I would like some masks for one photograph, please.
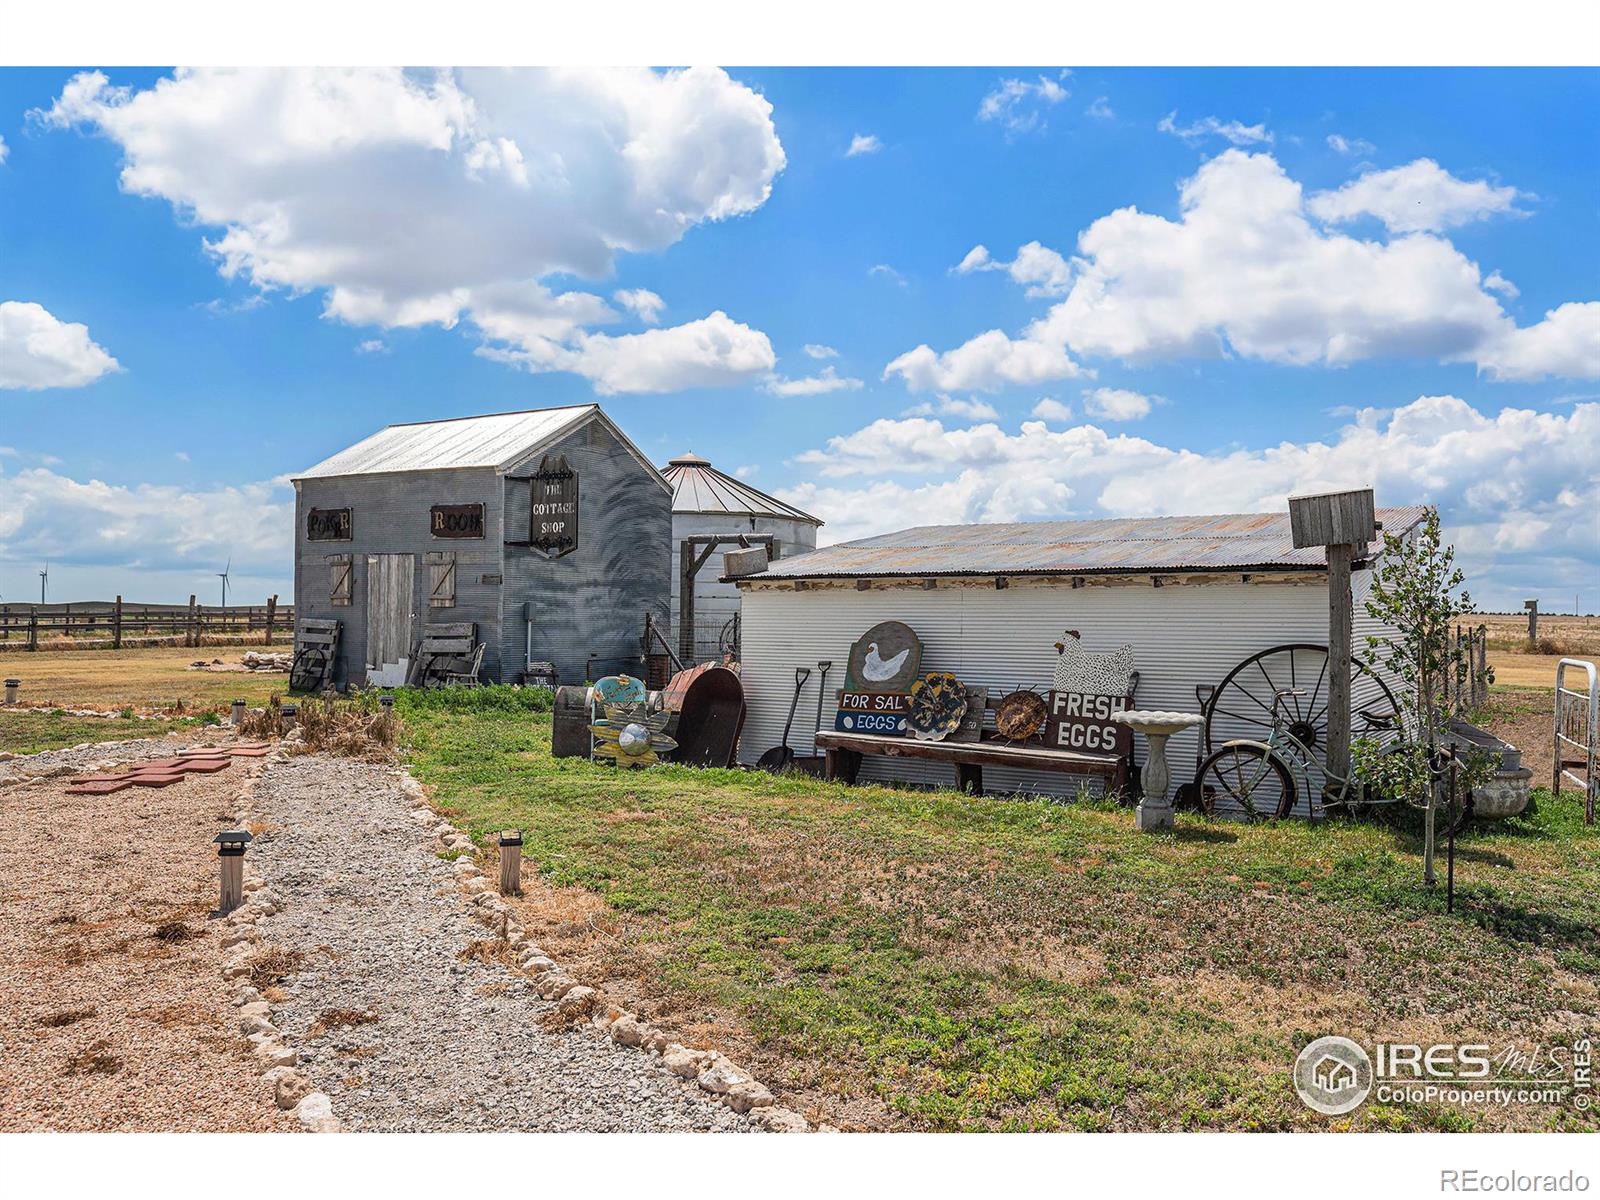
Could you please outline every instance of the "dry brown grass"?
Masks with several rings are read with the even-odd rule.
[[[307,1039],[316,1039],[335,1029],[354,1027],[378,1021],[377,1015],[369,1011],[343,1008],[335,1008],[324,1011],[309,1028],[307,1034]]]
[[[190,713],[224,709],[237,697],[254,706],[264,703],[271,694],[287,692],[287,674],[245,672],[228,673],[188,670],[190,663],[205,655],[185,647],[140,647],[115,651],[45,650],[4,658],[5,671],[22,679],[21,701],[31,706],[87,707],[117,711],[129,706],[139,712],[182,710]]]
[[[259,990],[263,990],[276,984],[286,977],[298,971],[304,965],[304,954],[299,951],[273,946],[260,951],[249,960],[251,984]]]
[[[462,960],[475,960],[488,965],[497,963],[510,966],[515,962],[510,942],[502,937],[492,939],[476,939],[469,943],[467,947],[458,953],[457,957]]]
[[[380,709],[368,698],[338,700],[330,696],[306,698],[298,704],[297,727],[300,739],[288,745],[289,752],[295,754],[322,752],[374,762],[393,762],[402,727],[399,719],[390,711]],[[286,732],[279,696],[272,695],[261,712],[248,712],[240,724],[240,733],[246,737],[272,738]]]
[[[187,925],[182,919],[163,921],[155,927],[151,936],[164,943],[178,943],[190,940],[202,936],[201,932]]]

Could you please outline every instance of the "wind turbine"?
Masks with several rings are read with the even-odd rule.
[[[227,561],[224,572],[218,573],[217,574],[221,581],[222,591],[222,607],[227,608],[227,591],[229,579],[229,574],[231,570],[231,554]]]
[[[41,581],[41,596],[40,605],[46,604],[46,591],[49,573],[48,568],[48,562],[46,562],[44,569],[38,573]]]

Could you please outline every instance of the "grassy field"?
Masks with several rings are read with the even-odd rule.
[[[444,809],[483,842],[502,826],[526,829],[527,856],[554,888],[529,894],[524,915],[543,946],[631,1008],[746,1062],[796,1104],[849,1126],[939,1129],[1354,1129],[1595,1128],[1593,1115],[1555,1108],[1474,1109],[1368,1103],[1346,1118],[1322,1119],[1300,1105],[1288,1081],[1294,1054],[1314,1037],[1564,1045],[1600,1024],[1600,831],[1582,827],[1577,803],[1541,796],[1536,814],[1474,833],[1457,858],[1457,913],[1445,915],[1443,890],[1422,889],[1418,840],[1410,829],[1372,824],[1235,826],[1183,815],[1173,835],[1139,835],[1127,810],[1030,800],[988,799],[673,767],[631,773],[550,757],[547,715],[410,710],[414,767]]]
[[[113,718],[74,718],[58,712],[44,711],[0,712],[0,751],[25,754],[67,747],[86,742],[98,742],[160,735],[172,729],[199,724],[197,720],[189,718],[166,720],[140,720]]]
[[[181,708],[190,712],[226,708],[236,696],[255,706],[264,703],[270,695],[287,693],[287,674],[211,672],[188,669],[190,662],[217,659],[236,663],[245,651],[237,647],[164,647],[115,650],[87,650],[26,652],[0,657],[0,673],[22,679],[21,701],[28,706],[86,707],[119,710],[127,706],[141,712]]]

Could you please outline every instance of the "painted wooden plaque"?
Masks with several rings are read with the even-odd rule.
[[[538,471],[531,478],[529,530],[529,546],[547,558],[557,558],[575,550],[578,544],[579,510],[578,476],[561,455],[553,459],[547,455],[542,461]]]
[[[638,703],[642,704],[647,700],[647,693],[643,678],[624,675],[605,677],[595,682],[593,689],[595,698],[605,705]]]
[[[966,691],[967,699],[967,707],[957,730],[945,739],[950,742],[973,743],[981,741],[984,720],[988,699],[988,688],[976,688],[968,687]]]
[[[351,508],[323,509],[312,508],[307,515],[307,537],[309,541],[352,540],[352,525]]]
[[[481,502],[468,504],[445,504],[432,506],[430,516],[430,535],[436,538],[461,539],[481,539],[485,537],[484,506]]]
[[[850,648],[844,692],[893,693],[907,693],[919,675],[923,648],[918,636],[906,625],[897,621],[886,621],[873,626]]]
[[[875,734],[896,737],[906,736],[908,732],[909,696],[905,693],[846,691],[838,693],[838,711],[835,718],[835,730],[839,732]]]
[[[1132,753],[1133,728],[1112,719],[1114,715],[1127,709],[1127,696],[1064,691],[1052,691],[1049,696],[1045,735],[1046,744],[1065,750],[1126,756]]]

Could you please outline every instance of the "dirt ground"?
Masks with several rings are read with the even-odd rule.
[[[0,663],[5,672],[23,680],[19,700],[27,706],[91,707],[109,709],[130,707],[140,712],[169,710],[179,703],[189,712],[227,707],[234,698],[244,698],[251,706],[263,704],[273,694],[286,695],[288,688],[287,674],[189,670],[190,662],[205,661],[239,662],[248,647],[207,647],[198,648],[170,647],[105,650],[42,651],[4,656]]]
[[[132,788],[106,796],[67,796],[66,777],[0,785],[0,992],[0,1130],[151,1131],[265,1131],[298,1129],[292,1114],[279,1112],[224,992],[217,922],[209,917],[217,902],[217,859],[211,839],[235,819],[230,807],[244,769],[238,762],[225,771],[158,789]]]

